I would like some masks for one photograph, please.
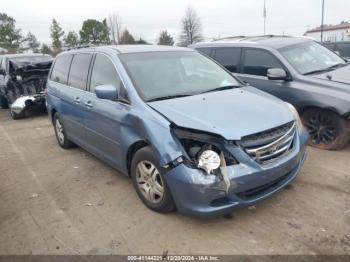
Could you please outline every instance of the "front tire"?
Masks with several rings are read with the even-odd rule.
[[[345,146],[349,140],[349,136],[347,132],[345,120],[335,113],[331,111],[320,109],[310,109],[303,113],[301,117],[303,124],[309,132],[310,137],[309,141],[309,145],[320,149],[331,150],[339,150],[345,147]]]
[[[74,144],[69,140],[67,138],[66,132],[62,122],[58,113],[56,113],[53,118],[55,120],[53,121],[55,133],[57,141],[60,146],[65,149],[68,149],[74,146]]]
[[[149,146],[142,148],[136,152],[132,160],[131,167],[131,175],[135,189],[139,197],[146,206],[152,210],[161,213],[167,213],[171,212],[175,210],[175,205],[169,189],[164,178],[165,170],[159,165],[154,153],[151,148]]]
[[[24,110],[20,113],[19,114],[14,112],[11,108],[10,110],[10,114],[13,120],[16,120],[21,119],[25,117],[25,110]]]

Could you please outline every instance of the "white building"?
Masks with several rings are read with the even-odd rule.
[[[323,41],[326,42],[346,41],[350,41],[350,23],[340,23],[342,24],[327,26],[325,25],[323,29]],[[304,35],[305,36],[311,37],[317,41],[321,41],[321,27],[317,27],[317,28],[307,31]]]

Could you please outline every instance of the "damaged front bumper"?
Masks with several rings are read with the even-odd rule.
[[[24,115],[26,109],[33,106],[44,107],[45,105],[45,95],[43,94],[34,94],[36,95],[21,96],[16,99],[10,106],[10,111],[12,116],[15,117],[19,117]]]
[[[308,137],[308,133],[304,130],[297,136],[295,148],[285,156],[270,164],[264,165],[260,165],[252,159],[240,148],[235,149],[234,156],[240,160],[238,165],[227,166],[226,169],[230,183],[228,191],[225,181],[218,176],[205,174],[202,170],[191,168],[183,164],[181,164],[169,171],[165,176],[167,184],[171,192],[179,212],[193,216],[204,217],[221,215],[229,213],[237,208],[252,205],[270,196],[288,185],[297,175],[306,158],[306,145]]]

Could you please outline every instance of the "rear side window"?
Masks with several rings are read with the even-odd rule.
[[[56,58],[52,71],[50,79],[53,81],[58,82],[62,84],[67,84],[68,74],[69,69],[72,57],[71,55],[66,55],[64,56],[60,56]]]
[[[85,90],[86,88],[87,78],[90,64],[92,56],[92,54],[76,54],[78,55],[74,55],[69,75],[68,84],[70,86],[80,89]]]
[[[337,46],[337,50],[341,55],[342,56],[346,57],[350,57],[350,43],[338,43]]]
[[[211,50],[211,48],[196,48],[197,51],[205,55],[210,56]]]
[[[95,87],[101,85],[112,85],[118,89],[120,90],[121,82],[121,81],[115,68],[111,60],[107,57],[103,55],[99,54],[97,54],[93,67],[92,73],[91,76],[90,88],[90,92],[94,92]]]
[[[327,48],[333,51],[334,51],[335,47],[335,45],[331,43],[324,43],[323,45]]]
[[[270,53],[266,51],[262,50],[257,50],[249,49],[245,51],[245,53],[243,67],[243,73],[245,74],[261,76],[267,76],[267,70],[271,68],[283,68],[281,64],[277,59],[277,58]]]
[[[241,48],[217,48],[214,55],[214,59],[226,68],[231,72],[237,72],[240,61],[241,53]]]

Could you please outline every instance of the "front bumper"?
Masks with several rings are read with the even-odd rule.
[[[183,164],[179,165],[170,171],[165,175],[165,179],[175,201],[178,211],[186,215],[202,217],[215,216],[226,214],[231,212],[237,208],[252,205],[270,196],[288,185],[297,175],[306,158],[306,145],[308,137],[307,131],[303,130],[297,137],[295,146],[287,155],[270,164],[262,166],[257,163],[246,154],[242,149],[238,148],[234,150],[233,155],[239,160],[240,164],[226,167],[228,175],[230,179],[230,186],[227,192],[224,180],[214,175],[208,175],[198,169],[190,168]]]
[[[45,102],[45,98],[44,94],[34,94],[36,95],[32,95],[22,96],[18,97],[10,106],[10,110],[17,115],[21,115],[24,111],[27,108],[31,106],[43,106]]]

